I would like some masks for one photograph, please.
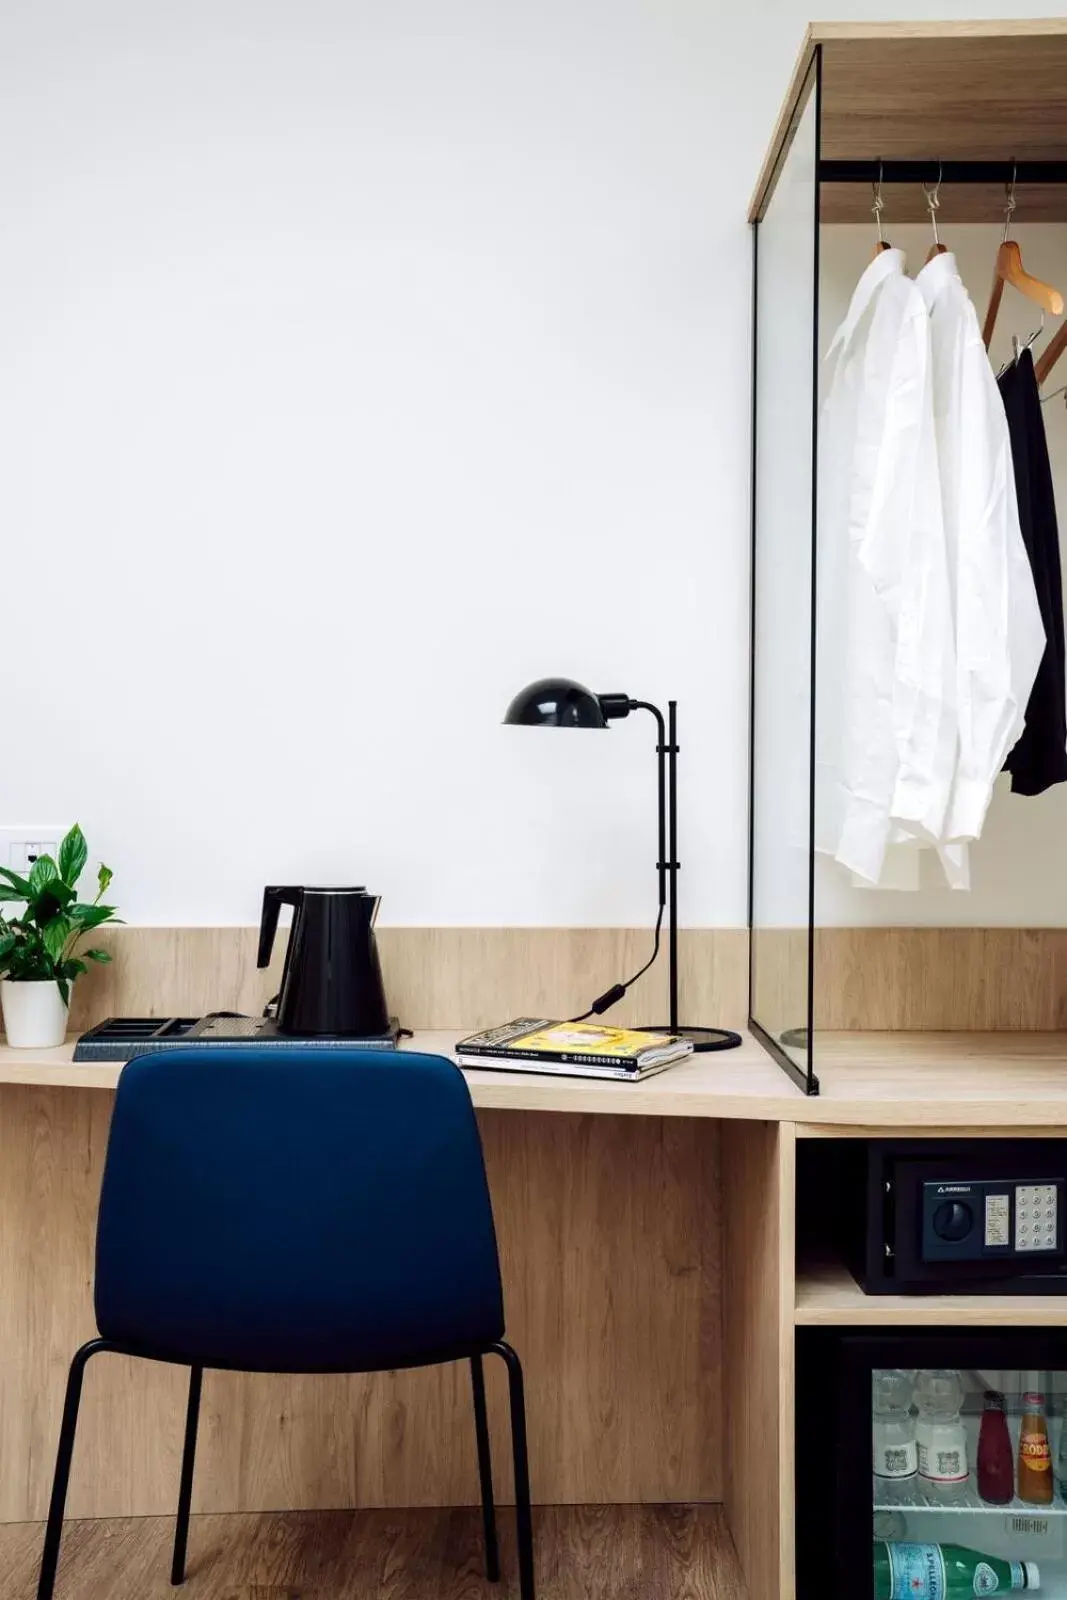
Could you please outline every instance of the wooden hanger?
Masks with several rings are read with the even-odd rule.
[[[1062,314],[1064,307],[1063,297],[1058,290],[1029,274],[1024,268],[1019,244],[1008,237],[1012,215],[1015,209],[1015,173],[1008,188],[1004,235],[996,257],[995,274],[983,330],[983,340],[988,350],[994,330],[1005,284],[1010,284],[1044,312],[1057,316]]]
[[[1067,322],[1065,322],[1055,334],[1035,364],[1035,374],[1039,385],[1044,384],[1058,360],[1067,349]]]
[[[929,212],[933,235],[933,242],[926,256],[926,264],[930,263],[937,256],[947,253],[947,247],[942,244],[939,239],[936,214],[940,204],[940,192],[943,168],[939,163],[939,172],[936,184],[931,189],[923,184],[923,190]]]

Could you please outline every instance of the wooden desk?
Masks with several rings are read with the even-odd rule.
[[[817,1136],[839,1129],[853,1135],[862,1129],[1011,1129],[1067,1127],[1067,1033],[824,1032],[816,1037],[816,1065],[823,1093],[811,1099],[796,1088],[756,1041],[746,1035],[739,1050],[698,1055],[638,1084],[469,1068],[465,1073],[476,1108],[600,1115],[808,1123]],[[74,1064],[72,1041],[54,1050],[20,1052],[0,1045],[0,1083],[54,1088],[115,1089],[122,1064]],[[400,1046],[452,1056],[460,1034],[456,1030],[425,1030]]]
[[[797,1274],[794,1229],[796,1140],[905,1130],[915,1134],[1067,1131],[1067,1036],[1059,1034],[825,1034],[816,1040],[822,1097],[807,1099],[751,1039],[735,1052],[698,1057],[638,1085],[475,1070],[467,1073],[483,1134],[504,1267],[509,1332],[527,1363],[534,1498],[541,1503],[724,1501],[752,1600],[789,1600],[792,1591],[794,1330],[797,1324],[871,1321],[874,1313],[837,1269]],[[40,1519],[45,1507],[67,1360],[93,1329],[90,1294],[96,1204],[118,1065],[75,1066],[70,1045],[51,1052],[0,1052],[0,1460],[0,1522]],[[472,1504],[477,1483],[465,1372],[450,1369],[335,1379],[208,1374],[194,1507],[204,1511]],[[184,1399],[181,1372],[107,1357],[91,1365],[70,1503],[73,1516],[172,1514]],[[409,1047],[451,1053],[456,1030],[419,1033]],[[947,1323],[961,1316],[960,1301],[926,1302],[921,1317]],[[502,1384],[490,1392],[493,1433],[505,1440]],[[983,1308],[989,1320],[1026,1318],[1027,1306]],[[1067,1321],[1067,1308],[1047,1304],[1034,1315]],[[502,1499],[507,1497],[506,1451],[497,1445]]]

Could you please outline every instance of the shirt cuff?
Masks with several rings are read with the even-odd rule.
[[[896,781],[891,810],[891,820],[905,827],[909,834],[934,845],[940,840],[947,807],[947,794],[941,793],[927,781],[901,774]]]
[[[992,795],[992,785],[983,779],[958,774],[955,782],[944,833],[946,841],[979,839]]]

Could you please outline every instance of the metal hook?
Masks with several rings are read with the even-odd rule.
[[[1016,185],[1017,163],[1013,160],[1012,169],[1012,177],[1010,183],[1005,185],[1007,201],[1005,212],[1005,222],[1002,243],[1008,240],[1012,217],[1016,207]]]
[[[935,246],[940,250],[940,241],[938,231],[936,214],[940,204],[940,191],[943,173],[943,163],[939,162],[939,168],[938,177],[935,185],[931,186],[924,184],[922,186],[930,216]]]
[[[876,222],[877,236],[879,247],[883,247],[885,242],[882,225],[882,211],[884,207],[884,201],[882,189],[883,162],[879,159],[877,180],[872,182],[873,203],[871,208]]]
[[[1044,331],[1045,321],[1045,312],[1042,307],[1039,326],[1025,343],[1022,349],[1027,350],[1031,348]]]
[[[1066,384],[1046,396],[1042,396],[1040,403],[1044,405],[1062,395],[1065,397],[1065,402],[1067,402],[1067,384]]]
[[[1005,363],[997,374],[998,378],[1010,365],[1018,363],[1022,353],[1031,349],[1044,331],[1045,321],[1045,312],[1042,308],[1040,321],[1038,327],[1025,342],[1021,341],[1016,333],[1012,335],[1012,359],[1010,363]]]

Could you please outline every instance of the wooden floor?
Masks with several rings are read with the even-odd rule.
[[[196,1516],[192,1519],[187,1582],[180,1591],[168,1584],[172,1520],[159,1518],[71,1522],[66,1529],[55,1600],[266,1600],[516,1600],[518,1590],[511,1511],[500,1512],[503,1580],[496,1586],[483,1578],[480,1512],[464,1509]],[[538,1600],[743,1600],[744,1589],[722,1506],[547,1507],[535,1510]],[[42,1531],[39,1523],[0,1526],[0,1595],[5,1600],[34,1600]]]

